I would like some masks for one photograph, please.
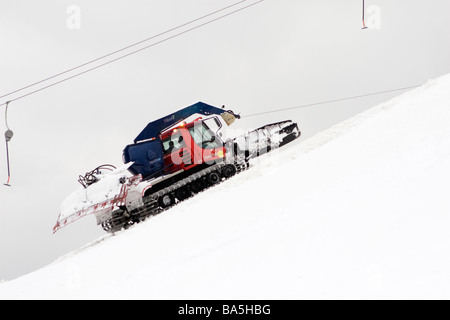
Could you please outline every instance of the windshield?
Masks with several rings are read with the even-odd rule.
[[[204,122],[198,122],[192,127],[188,129],[195,142],[199,146],[203,149],[212,149],[216,148],[223,147],[222,143],[206,125]]]

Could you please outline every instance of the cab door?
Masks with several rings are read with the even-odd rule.
[[[167,173],[172,173],[176,172],[180,170],[187,170],[192,167],[193,163],[193,157],[191,147],[191,140],[189,132],[186,129],[182,128],[180,129],[175,129],[172,133],[168,138],[163,139],[164,159],[164,163],[166,168],[165,171]]]

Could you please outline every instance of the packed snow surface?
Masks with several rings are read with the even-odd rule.
[[[0,284],[0,298],[73,298],[218,299],[399,298],[450,298],[450,165],[450,76],[444,76],[388,102],[375,107],[306,141],[298,140],[278,151],[257,159],[249,170],[184,202],[165,213],[113,236],[108,235],[77,251],[62,257],[46,267],[14,280]]]

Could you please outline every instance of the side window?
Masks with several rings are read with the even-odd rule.
[[[185,142],[183,141],[183,137],[180,132],[174,132],[171,136],[163,140],[163,146],[164,154],[169,154],[176,150],[184,147],[185,146]]]

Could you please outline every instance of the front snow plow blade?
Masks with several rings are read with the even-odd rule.
[[[95,214],[97,219],[97,223],[100,224],[110,218],[113,212],[126,206],[127,197],[131,189],[137,185],[142,181],[142,176],[138,175],[130,178],[125,177],[125,172],[129,166],[124,166],[100,177],[96,183],[78,190],[73,193],[65,200],[61,206],[61,210],[56,223],[53,229],[53,233],[73,222],[83,217],[90,215]]]

